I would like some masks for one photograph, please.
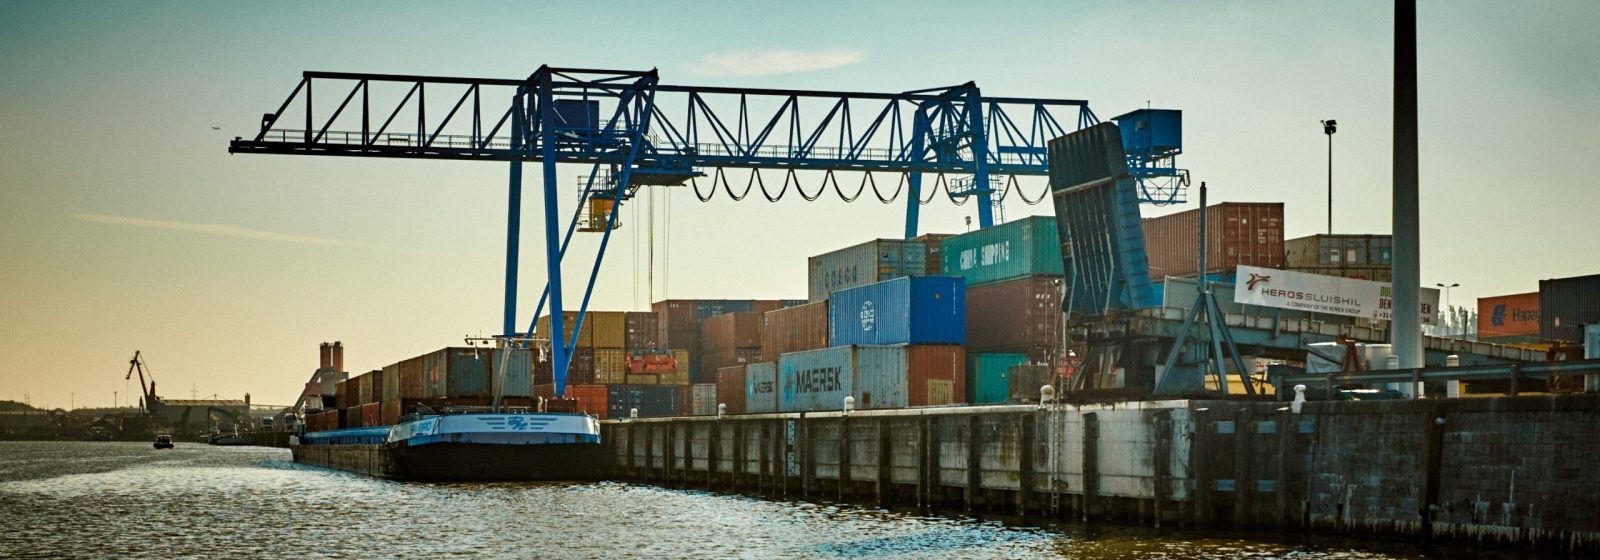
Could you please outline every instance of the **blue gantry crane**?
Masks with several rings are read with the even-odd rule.
[[[905,235],[917,236],[919,207],[933,200],[941,186],[955,203],[977,199],[980,228],[994,225],[994,204],[1016,185],[1016,176],[1049,176],[1047,142],[1072,131],[1100,123],[1084,100],[984,96],[974,82],[947,87],[889,93],[661,85],[657,72],[541,67],[523,80],[307,71],[277,111],[264,114],[256,136],[232,140],[229,153],[509,161],[508,215],[503,336],[515,338],[523,163],[541,163],[547,285],[532,317],[539,318],[548,302],[551,333],[564,333],[561,265],[580,221],[602,234],[572,331],[581,327],[620,206],[643,186],[693,185],[702,200],[697,181],[704,179],[734,196],[723,169],[760,169],[782,170],[783,188],[775,196],[760,182],[764,196],[776,201],[792,184],[802,197],[813,201],[831,184],[841,197],[851,201],[870,186],[885,204],[905,193]],[[1188,176],[1173,164],[1180,146],[1145,134],[1151,118],[1175,118],[1175,113],[1135,113],[1118,117],[1134,124],[1125,128],[1128,168],[1139,186],[1138,200],[1153,203],[1181,203]],[[559,228],[556,166],[561,163],[592,165],[564,236]],[[553,335],[550,346],[557,395],[564,394],[573,339]],[[823,171],[823,185],[810,194],[800,188],[796,171]],[[861,172],[862,181],[854,196],[846,196],[835,173]],[[896,175],[896,191],[885,197],[872,173]],[[923,174],[937,177],[925,199]],[[1051,191],[1030,200],[1017,189],[1019,197],[1033,205]]]

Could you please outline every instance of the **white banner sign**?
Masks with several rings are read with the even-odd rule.
[[[1247,266],[1238,266],[1235,293],[1235,303],[1390,321],[1393,307],[1391,285],[1387,283]],[[1421,288],[1420,309],[1423,324],[1434,324],[1438,314],[1439,289]]]

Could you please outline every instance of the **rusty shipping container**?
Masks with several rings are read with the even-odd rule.
[[[745,398],[747,389],[746,380],[746,366],[740,365],[722,368],[717,371],[717,381],[715,385],[715,399],[721,404],[727,404],[726,414],[745,414]]]
[[[607,404],[608,388],[604,385],[582,384],[584,385],[569,385],[567,390],[568,396],[576,400],[579,412],[590,414],[605,420],[608,416]]]
[[[424,396],[424,385],[422,372],[424,359],[420,356],[399,362],[400,386],[400,398],[420,398]]]
[[[829,331],[828,301],[820,301],[768,312],[763,315],[762,342],[762,359],[767,361],[776,360],[779,355],[785,353],[824,348],[828,345]]]
[[[384,399],[380,404],[380,419],[382,425],[393,425],[398,423],[402,413],[403,399],[398,398]]]
[[[361,427],[374,427],[386,425],[382,421],[380,403],[369,403],[361,405]]]
[[[371,371],[356,376],[357,389],[356,396],[355,405],[363,405],[374,401],[374,382],[376,378],[382,376],[380,371],[378,375],[374,375]]]
[[[709,353],[725,351],[741,348],[759,348],[761,343],[760,339],[762,314],[754,312],[737,312],[708,317],[701,325],[700,348],[702,353]]]
[[[626,348],[627,336],[626,314],[622,312],[606,311],[589,311],[586,316],[585,322],[592,326],[591,334],[592,348]]]
[[[625,316],[626,339],[624,348],[630,350],[643,350],[661,348],[658,314],[654,312],[627,312]]]
[[[1284,265],[1283,203],[1222,203],[1207,207],[1207,274],[1231,274],[1241,265],[1282,269]],[[1198,265],[1199,209],[1142,220],[1151,281],[1158,281],[1165,277],[1188,277],[1200,275]]]
[[[1030,277],[1020,279],[968,287],[966,293],[966,327],[967,347],[974,349],[1059,344],[1063,282],[1061,277]]]
[[[382,367],[381,374],[383,380],[381,393],[378,397],[379,402],[400,398],[401,389],[399,380],[400,374],[400,368],[398,363]]]
[[[337,410],[345,410],[350,408],[351,404],[354,400],[354,389],[356,385],[349,379],[336,382],[335,387],[335,402]]]

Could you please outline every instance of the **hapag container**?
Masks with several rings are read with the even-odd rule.
[[[746,366],[742,365],[722,368],[717,371],[717,382],[715,386],[715,398],[721,404],[727,405],[727,414],[745,414],[746,378]]]
[[[627,312],[625,316],[626,339],[624,348],[631,350],[643,350],[661,348],[658,315],[654,312]]]
[[[608,387],[601,385],[583,384],[585,385],[569,385],[567,389],[567,395],[578,402],[578,411],[594,415],[601,419],[608,418],[608,408],[607,403],[609,391]]]
[[[597,348],[626,348],[627,332],[626,314],[622,312],[606,311],[588,311],[585,322],[592,325],[591,335],[592,347]]]
[[[971,404],[985,404],[1000,403],[1007,400],[1011,392],[1011,383],[1010,378],[1012,367],[1027,363],[1028,357],[1023,354],[982,353],[970,355],[966,379]]]
[[[1540,332],[1540,292],[1482,298],[1478,299],[1477,335],[1479,340],[1485,340],[1505,337],[1538,336]]]
[[[943,241],[941,271],[944,276],[963,276],[968,287],[1032,276],[1063,276],[1064,267],[1056,221],[1053,216],[1033,216],[1027,218],[982,229],[951,237]]]
[[[690,415],[702,416],[715,415],[717,411],[717,383],[709,384],[696,384],[685,386],[690,388],[690,407],[689,411]]]
[[[744,409],[745,413],[772,413],[778,411],[778,364],[774,362],[762,362],[747,365],[745,369],[745,388]]]
[[[1064,281],[1059,277],[1029,277],[977,286],[969,286],[966,291],[965,322],[967,347],[976,350],[1005,347],[1048,345],[1059,344],[1059,339]]]
[[[492,382],[498,389],[496,393],[503,397],[530,397],[533,378],[532,350],[526,349],[494,349],[489,363]]]
[[[701,325],[700,348],[703,353],[716,352],[744,348],[756,348],[760,346],[762,314],[754,312],[735,312],[710,317],[704,320]]]
[[[1207,274],[1233,271],[1240,265],[1282,269],[1284,261],[1283,203],[1222,203],[1207,207]],[[1154,282],[1166,277],[1185,277],[1201,275],[1198,264],[1199,209],[1142,220],[1148,258],[1150,279]]]
[[[914,345],[864,346],[844,346],[782,355],[778,361],[779,408],[781,412],[821,411],[841,410],[845,396],[854,396],[856,409],[877,409],[948,404],[964,400],[964,349],[953,345]]]
[[[1317,234],[1310,236],[1286,240],[1284,244],[1284,262],[1286,267],[1391,267],[1392,237],[1388,235]]]
[[[623,383],[627,370],[627,351],[619,349],[598,349],[593,351],[593,369],[592,378],[594,384],[610,384]]]
[[[593,320],[587,316],[577,338],[577,346],[593,347]],[[565,334],[564,340],[571,341],[578,314],[574,311],[564,311],[563,316],[563,330]],[[539,336],[549,336],[551,332],[550,316],[546,315],[537,319],[536,324],[536,331]]]
[[[963,344],[965,340],[965,291],[962,279],[942,276],[918,276],[897,279],[835,292],[829,299],[829,346],[842,346],[854,344]]]
[[[821,301],[771,311],[763,314],[762,345],[762,355],[764,360],[775,360],[780,354],[828,347],[828,301]]]
[[[862,286],[904,276],[923,274],[926,270],[926,249],[922,242],[913,240],[879,239],[808,258],[808,299],[813,302],[825,300],[834,291]]]
[[[1584,336],[1583,325],[1600,323],[1600,274],[1594,275],[1540,281],[1540,336],[1547,341],[1561,340],[1571,343],[1581,342]]]
[[[490,352],[482,349],[466,348],[447,348],[425,355],[423,360],[424,396],[432,398],[443,397],[489,397],[491,392],[489,373]]]
[[[607,415],[611,418],[629,418],[631,410],[637,409],[639,418],[672,416],[676,414],[679,408],[677,401],[677,389],[673,386],[651,385],[624,385],[608,385],[607,404]]]

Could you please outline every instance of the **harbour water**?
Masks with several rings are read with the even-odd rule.
[[[1230,558],[1367,559],[1458,557],[1462,552],[1425,554],[1423,550],[1379,549],[1380,543],[1286,540],[1270,535],[1206,535],[1190,532],[1074,525],[1040,526],[1006,520],[887,510],[857,505],[778,501],[620,483],[421,484],[393,482],[294,464],[287,450],[256,447],[213,447],[181,442],[176,450],[158,451],[144,443],[0,442],[0,557],[139,558],[206,557],[777,558]]]

